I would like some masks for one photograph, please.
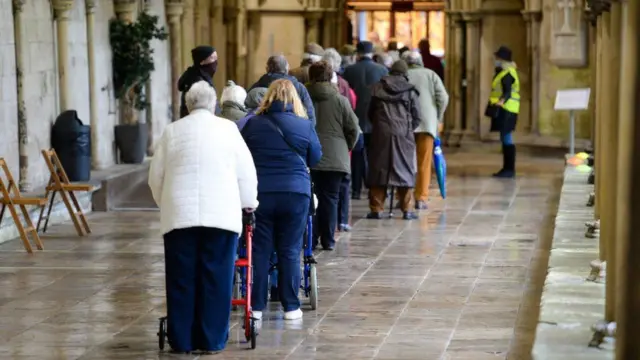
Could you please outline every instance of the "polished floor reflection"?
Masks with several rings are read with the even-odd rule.
[[[557,203],[562,167],[560,160],[521,160],[521,176],[515,181],[494,180],[487,176],[492,170],[475,156],[451,155],[447,201],[435,198],[417,221],[361,219],[366,210],[364,201],[353,203],[354,231],[341,236],[336,251],[319,253],[320,302],[318,311],[305,311],[304,320],[298,323],[284,322],[277,305],[272,304],[264,319],[257,350],[248,351],[236,314],[232,320],[232,336],[227,350],[223,354],[199,358],[280,360],[339,359],[472,360],[497,359],[527,359],[535,329],[540,289],[544,276],[548,246],[547,237]],[[25,253],[19,241],[0,244],[0,359],[135,359],[182,358],[159,352],[157,345],[157,318],[165,313],[163,248],[159,231],[158,212],[93,213],[90,218],[94,233],[88,238],[76,238],[70,225],[55,226],[44,238],[46,250],[30,256]],[[489,156],[490,162],[497,163],[497,156]]]

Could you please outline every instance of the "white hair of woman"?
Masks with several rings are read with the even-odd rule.
[[[402,54],[402,60],[403,60],[410,66],[424,66],[422,56],[418,51],[412,50],[414,51],[407,51]]]
[[[340,70],[341,62],[342,62],[342,58],[338,51],[334,48],[326,48],[322,60],[326,61],[331,67],[334,72],[336,72]]]
[[[384,65],[388,68],[389,68],[393,65],[394,61],[393,57],[389,54],[387,53],[382,53]]]
[[[227,82],[227,86],[223,90],[220,101],[223,104],[228,101],[234,102],[238,104],[244,104],[245,100],[246,100],[247,94],[246,90],[241,86],[237,85],[231,80]]]
[[[215,112],[216,100],[217,97],[215,89],[205,81],[200,81],[195,83],[194,83],[185,95],[185,103],[189,112],[200,109],[210,110],[213,114]]]
[[[322,60],[327,62],[330,66],[333,71],[331,82],[333,84],[338,84],[337,72],[340,68],[342,62],[342,58],[338,51],[334,48],[326,48]]]

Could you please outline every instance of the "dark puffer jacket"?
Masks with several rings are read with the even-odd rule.
[[[181,93],[180,117],[183,118],[189,114],[185,101],[185,96],[188,91],[194,83],[201,81],[206,81],[209,85],[215,89],[212,78],[206,73],[197,66],[191,66],[185,71],[179,79],[178,84],[178,89]],[[216,101],[216,109],[215,111],[216,115],[220,115],[221,109]]]
[[[286,79],[291,81],[296,89],[299,96],[307,112],[308,117],[312,122],[315,127],[316,120],[314,112],[313,104],[310,97],[308,92],[305,86],[301,83],[294,77],[290,75],[286,74],[278,73],[267,73],[260,78],[249,90],[260,87],[268,88],[272,82],[281,79]]]

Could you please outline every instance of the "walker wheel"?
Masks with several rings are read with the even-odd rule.
[[[251,319],[250,322],[250,341],[251,349],[255,349],[256,348],[257,332],[256,325],[256,321],[253,319]]]
[[[317,273],[317,269],[315,264],[310,264],[310,276],[309,283],[310,289],[309,294],[310,302],[310,306],[312,310],[316,310],[318,306],[318,286]]]
[[[164,350],[165,345],[166,333],[166,317],[163,317],[159,319],[159,330],[157,334],[158,335],[159,347],[160,350]]]

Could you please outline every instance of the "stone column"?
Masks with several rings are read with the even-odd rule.
[[[602,102],[603,106],[602,143],[610,146],[602,146],[604,155],[601,164],[604,176],[600,179],[602,196],[600,226],[600,237],[605,242],[607,267],[606,282],[605,321],[615,321],[615,313],[616,263],[615,258],[616,232],[615,228],[616,218],[617,162],[617,154],[618,116],[620,69],[620,57],[621,9],[619,3],[614,3],[611,8],[611,12],[603,14],[603,38],[604,46],[603,50],[604,78],[608,81],[603,81],[604,87],[600,88],[603,92]]]
[[[181,18],[181,31],[182,48],[181,52],[182,56],[182,65],[184,70],[192,64],[191,50],[195,47],[194,5],[194,0],[184,0],[183,11]]]
[[[522,11],[523,16],[527,24],[527,44],[530,67],[529,71],[531,104],[530,109],[530,121],[526,129],[528,133],[538,134],[538,130],[540,95],[540,39],[542,12],[538,9],[536,10],[528,10]]]
[[[223,89],[226,84],[227,76],[227,51],[226,46],[227,42],[226,31],[224,23],[224,9],[222,0],[213,0],[210,9],[209,29],[210,34],[209,38],[212,45],[215,46],[218,56],[218,64],[217,71],[214,77],[214,83],[216,88],[221,95]]]
[[[462,104],[461,99],[462,91],[462,73],[459,69],[465,64],[461,64],[462,55],[461,50],[463,35],[462,22],[461,14],[458,12],[451,14],[452,24],[452,52],[451,63],[446,65],[451,68],[450,80],[448,89],[451,94],[452,110],[451,112],[453,117],[453,127],[451,134],[460,138],[462,134]]]
[[[64,111],[70,109],[70,101],[69,94],[70,90],[69,85],[69,77],[68,73],[69,61],[68,47],[69,43],[68,34],[68,29],[70,17],[70,11],[73,7],[73,0],[52,0],[53,9],[56,21],[57,33],[58,74],[59,88],[60,111]]]
[[[173,119],[174,121],[180,118],[180,93],[176,86],[183,69],[181,62],[182,49],[181,42],[182,37],[181,26],[181,16],[183,12],[183,6],[184,4],[182,0],[166,0],[166,11],[168,19],[170,40],[171,62],[171,68],[172,80],[171,84],[172,96],[172,107]]]
[[[323,27],[322,44],[324,48],[335,47],[339,46],[336,43],[334,34],[336,27],[335,11],[325,11],[323,18]]]
[[[227,77],[234,80],[238,79],[240,75],[237,71],[237,67],[235,61],[238,56],[237,30],[238,28],[237,21],[239,12],[237,8],[231,7],[224,7],[224,20],[226,31],[226,54],[228,60],[226,68]]]
[[[480,133],[479,118],[480,120],[480,54],[481,50],[480,41],[480,27],[481,19],[480,15],[471,11],[467,11],[462,14],[462,18],[466,23],[466,64],[462,65],[466,67],[466,86],[464,90],[466,93],[466,126],[464,130],[464,135],[473,138],[479,137]]]
[[[619,95],[618,161],[617,206],[616,232],[617,246],[617,278],[618,284],[616,310],[617,324],[616,353],[618,359],[640,359],[640,349],[637,345],[637,335],[640,331],[640,312],[637,307],[640,300],[640,287],[637,280],[640,275],[640,268],[637,261],[640,251],[635,234],[636,227],[630,228],[637,220],[638,208],[631,205],[638,200],[640,178],[631,169],[638,169],[638,160],[634,161],[633,157],[638,158],[637,149],[640,144],[635,134],[638,128],[635,124],[640,120],[640,106],[638,74],[638,46],[637,35],[640,30],[637,21],[640,11],[639,2],[631,0],[622,3],[622,48],[620,73],[621,77]],[[631,215],[633,210],[637,216]]]
[[[358,40],[361,41],[367,40],[368,34],[367,13],[364,11],[360,11],[357,15],[357,28]]]
[[[135,20],[135,11],[137,7],[137,0],[114,0],[114,11],[118,19],[130,23]]]
[[[313,11],[305,13],[305,17],[307,21],[306,28],[306,44],[311,43],[319,43],[319,23],[322,16],[322,12],[318,11]]]
[[[20,191],[28,191],[32,190],[29,180],[29,147],[28,124],[26,114],[24,80],[24,74],[26,69],[24,49],[23,26],[23,8],[26,0],[13,0],[12,5],[14,29],[15,47],[16,76],[17,92],[17,108],[19,152],[19,187]]]
[[[258,45],[259,35],[260,35],[261,19],[260,13],[256,11],[251,11],[247,13],[248,19],[248,33],[247,52],[247,56],[245,72],[246,73],[245,80],[247,84],[252,84],[255,80],[254,70],[259,66],[256,62],[256,58],[255,53]]]
[[[96,67],[95,66],[95,46],[94,42],[95,26],[95,12],[96,0],[85,0],[87,43],[87,52],[89,79],[90,114],[91,136],[91,145],[92,167],[95,169],[101,169],[105,167],[99,153],[99,143],[101,140],[98,122],[97,107],[97,98],[98,94],[95,76]]]
[[[153,122],[153,107],[152,94],[153,92],[151,78],[149,78],[145,84],[145,96],[147,100],[147,106],[145,110],[145,120],[147,125],[148,139],[147,144],[147,148],[146,152],[148,156],[153,156],[155,147],[154,139]],[[151,8],[151,0],[146,0],[144,4],[144,11],[147,13],[151,13],[152,9]]]
[[[196,46],[203,45],[211,45],[209,27],[211,7],[211,0],[196,0],[196,4],[194,16],[195,28],[195,36]]]
[[[603,34],[602,19],[600,16],[596,23],[596,60],[594,64],[596,68],[595,91],[595,120],[596,124],[595,129],[595,190],[594,217],[596,220],[600,219],[600,211],[602,199],[601,187],[602,169],[601,165],[603,153],[601,144],[603,115],[602,106],[602,97],[603,91],[599,90],[603,87],[603,73],[604,67],[602,63],[603,59]],[[605,258],[606,248],[603,244],[603,240],[600,236],[599,252],[601,261]]]

